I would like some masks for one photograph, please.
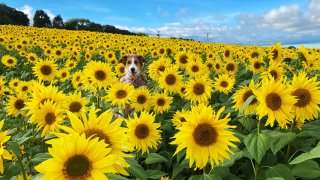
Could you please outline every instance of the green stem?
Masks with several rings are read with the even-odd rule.
[[[287,147],[286,158],[287,163],[289,163],[290,154],[291,148],[291,142],[290,142]],[[294,121],[291,125],[290,132],[294,132],[293,131],[295,125]]]
[[[21,160],[21,157],[18,157],[18,161],[21,167],[21,170],[23,175],[23,179],[26,180],[27,180],[27,178],[25,170],[23,164]]]
[[[260,132],[260,128],[261,130],[260,124],[260,120],[258,120],[257,127],[257,133],[259,136]]]
[[[255,168],[254,166],[255,172],[254,170],[255,174],[255,180],[258,180],[258,175],[259,169],[260,167],[258,166],[260,166],[259,163],[255,162]]]

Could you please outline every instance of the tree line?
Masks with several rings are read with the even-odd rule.
[[[142,33],[134,33],[127,30],[123,30],[111,25],[102,25],[98,23],[92,22],[88,19],[80,18],[75,18],[68,20],[64,22],[62,17],[59,15],[55,16],[52,21],[45,11],[41,10],[37,10],[34,15],[33,20],[33,27],[42,27],[62,29],[73,30],[83,30],[101,32],[130,35],[147,35]],[[15,25],[30,26],[30,21],[26,14],[22,12],[8,6],[4,4],[0,4],[0,25],[10,24]]]

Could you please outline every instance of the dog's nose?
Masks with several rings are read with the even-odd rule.
[[[135,68],[132,68],[130,69],[133,74],[135,72]]]

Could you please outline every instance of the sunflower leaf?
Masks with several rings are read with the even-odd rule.
[[[245,144],[248,151],[251,156],[252,157],[259,163],[265,155],[265,154],[270,147],[270,137],[266,134],[260,133],[258,134],[255,130],[254,132],[248,135],[244,140],[244,144]]]
[[[168,160],[164,157],[156,153],[150,153],[146,159],[145,162],[147,164],[152,164],[164,162],[168,162]]]
[[[246,109],[250,104],[256,97],[255,95],[251,95],[250,97],[246,99],[245,103],[243,105],[239,110],[240,114],[242,114],[245,108]]]
[[[309,160],[302,162],[296,165],[293,169],[293,174],[296,176],[306,178],[314,179],[320,177],[320,168],[317,162],[313,160]]]
[[[295,180],[295,179],[290,168],[283,164],[277,164],[277,165],[270,167],[267,171],[266,169],[265,174],[267,178],[277,177],[281,177],[286,180]]]
[[[320,158],[320,146],[318,146],[314,148],[309,152],[304,153],[300,155],[290,162],[289,164],[297,164],[307,160],[318,158]]]
[[[141,179],[148,179],[148,177],[146,173],[146,172],[142,166],[138,164],[138,163],[135,159],[127,158],[126,160],[130,165],[130,167],[126,170],[135,177]]]
[[[18,156],[19,159],[21,155],[20,152],[20,147],[18,143],[14,141],[10,141],[8,142],[7,143],[7,144],[9,147],[13,152],[16,156]]]
[[[285,146],[291,142],[296,138],[296,134],[292,132],[283,133],[275,130],[271,131],[267,131],[266,130],[271,138],[271,149],[274,155]]]
[[[146,174],[147,173],[149,179],[159,179],[164,176],[168,174],[164,172],[159,170],[146,170]]]

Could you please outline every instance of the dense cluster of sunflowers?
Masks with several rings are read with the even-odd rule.
[[[213,171],[215,167],[222,166],[226,160],[235,157],[244,144],[249,146],[240,127],[245,126],[246,122],[239,123],[239,119],[253,119],[259,135],[261,129],[260,124],[264,124],[266,129],[284,131],[291,129],[301,130],[306,123],[318,119],[320,99],[319,73],[320,69],[320,49],[297,48],[283,48],[279,43],[269,47],[229,45],[170,39],[135,36],[126,36],[102,33],[13,26],[0,26],[0,74],[1,117],[0,129],[4,129],[0,132],[0,172],[5,176],[16,161],[21,168],[10,173],[18,179],[29,179],[34,176],[50,179],[100,179],[126,177],[146,178],[139,168],[153,165],[147,172],[148,178],[182,178],[181,171],[186,176],[196,175]],[[144,67],[148,80],[148,87],[135,88],[131,85],[119,83],[118,79],[125,74],[124,65],[117,60],[124,54],[140,54],[147,58],[147,62]],[[114,114],[125,108],[128,104],[135,110],[126,118],[116,118]],[[182,158],[186,160],[190,169],[180,169]],[[262,157],[257,159],[251,155],[259,164]],[[160,166],[153,163],[165,163]]]

